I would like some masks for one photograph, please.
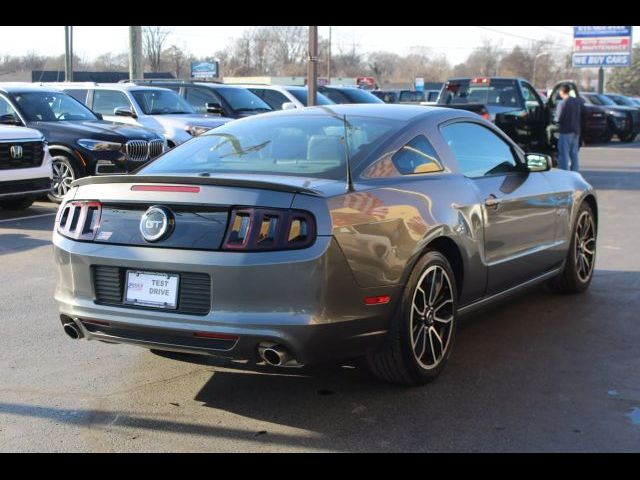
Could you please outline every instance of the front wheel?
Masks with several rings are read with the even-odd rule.
[[[368,355],[367,360],[373,374],[384,381],[406,385],[424,384],[436,378],[440,373],[450,355],[455,334],[457,293],[454,274],[446,257],[437,251],[429,251],[419,260],[410,276],[384,345],[378,350]]]
[[[592,279],[595,264],[596,250],[596,225],[592,209],[587,203],[583,203],[578,212],[575,224],[573,229],[571,241],[564,268],[561,274],[550,282],[550,286],[555,290],[562,293],[579,293],[585,291],[588,287]]]
[[[53,179],[52,191],[46,196],[53,202],[60,203],[71,187],[71,183],[76,179],[79,178],[79,170],[69,158],[63,155],[57,155],[52,158]]]

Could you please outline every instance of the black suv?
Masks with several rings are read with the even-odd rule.
[[[582,92],[581,96],[584,98],[586,103],[593,105],[597,105],[605,109],[608,121],[606,134],[602,140],[606,142],[611,140],[614,134],[623,142],[627,143],[633,141],[640,132],[640,109],[636,106],[632,106],[616,103],[611,97],[611,95],[605,95],[592,92]]]
[[[199,82],[183,80],[135,80],[135,85],[158,86],[173,90],[195,108],[198,113],[216,113],[226,117],[235,119],[272,111],[271,107],[255,94],[245,88],[212,82]]]
[[[128,173],[163,153],[166,147],[164,139],[157,134],[145,128],[102,121],[101,117],[67,94],[57,90],[30,84],[0,84],[0,124],[23,125],[40,131],[47,141],[52,158],[53,176],[53,191],[48,196],[52,201],[59,202],[69,189],[74,179],[89,175]]]

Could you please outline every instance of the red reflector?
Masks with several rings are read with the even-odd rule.
[[[200,193],[200,186],[178,186],[156,185],[133,185],[131,188],[132,191],[145,191],[168,192],[193,193]]]
[[[218,333],[200,332],[196,332],[193,336],[200,338],[205,338],[225,340],[236,340],[239,338],[238,336],[222,334]]]
[[[90,319],[92,320],[82,320],[83,325],[84,324],[88,324],[102,326],[110,326],[110,322],[96,320]]]
[[[365,297],[364,301],[365,305],[373,305],[388,304],[390,301],[390,296],[388,295],[383,295],[379,296]]]

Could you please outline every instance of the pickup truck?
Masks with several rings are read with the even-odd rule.
[[[555,148],[556,140],[554,135],[550,135],[548,127],[554,123],[554,113],[557,106],[557,98],[560,85],[567,83],[571,85],[575,95],[579,97],[578,90],[573,82],[561,82],[554,87],[548,101],[544,102],[540,95],[530,83],[523,79],[506,77],[460,77],[450,79],[444,84],[438,100],[437,106],[469,110],[481,114],[483,107],[488,113],[489,118],[527,152],[550,152]],[[583,109],[582,128],[582,137],[585,142],[597,141],[604,137],[607,126],[606,114],[602,108],[585,104]]]

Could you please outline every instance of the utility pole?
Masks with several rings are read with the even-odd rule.
[[[308,98],[307,106],[316,106],[317,78],[318,46],[318,26],[309,26],[309,50],[308,61],[307,76]]]
[[[333,27],[329,26],[328,47],[327,68],[327,84],[331,84],[331,58],[332,36],[332,28]]]
[[[73,81],[73,26],[65,26],[65,81]]]
[[[598,94],[603,94],[604,90],[605,76],[605,72],[603,67],[600,67],[598,71]]]
[[[142,26],[129,26],[129,79],[143,79],[143,68],[142,45]]]

